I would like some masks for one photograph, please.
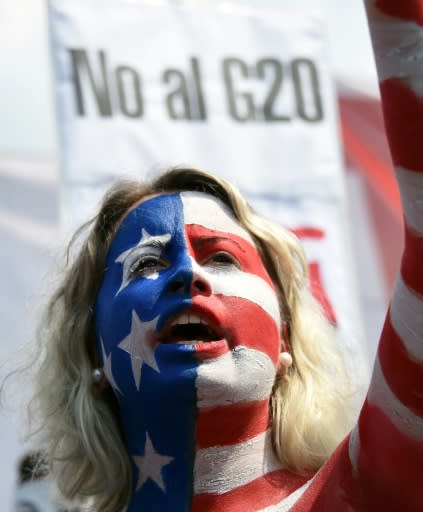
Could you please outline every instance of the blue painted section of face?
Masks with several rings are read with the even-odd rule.
[[[134,494],[128,512],[140,510],[181,511],[189,510],[192,492],[193,454],[195,443],[196,393],[195,385],[197,365],[193,346],[173,344],[169,345],[157,343],[155,336],[170,317],[191,305],[190,289],[192,280],[192,265],[185,238],[182,202],[178,194],[153,197],[145,201],[127,215],[118,230],[109,250],[103,282],[97,298],[96,315],[97,350],[102,362],[105,373],[119,401],[121,418],[129,454],[134,464]]]

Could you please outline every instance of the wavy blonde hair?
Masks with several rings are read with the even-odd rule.
[[[334,331],[308,290],[306,260],[298,239],[289,231],[276,226],[255,213],[236,188],[227,182],[202,171],[178,168],[170,170],[151,183],[123,181],[113,186],[104,198],[98,214],[78,231],[69,245],[66,264],[60,284],[51,298],[40,326],[37,342],[40,365],[32,407],[41,421],[36,432],[43,435],[48,460],[60,492],[66,500],[90,501],[92,508],[102,512],[118,512],[128,503],[131,491],[131,467],[123,440],[116,401],[110,387],[93,385],[92,371],[98,364],[95,348],[95,334],[93,308],[103,277],[107,251],[122,217],[138,202],[149,195],[181,191],[200,191],[218,198],[228,205],[242,226],[252,235],[277,290],[282,318],[288,325],[289,346],[294,362],[287,376],[275,382],[271,400],[271,422],[275,452],[285,466],[298,473],[312,473],[324,463],[351,426],[351,412],[346,395],[347,374],[335,346]],[[69,257],[75,240],[80,240],[82,231],[90,228],[75,257]]]

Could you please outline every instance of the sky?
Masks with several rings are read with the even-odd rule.
[[[56,146],[54,108],[48,39],[47,0],[0,0],[0,154],[15,155],[36,155],[47,156],[54,155]],[[361,0],[340,1],[336,0],[296,0],[295,6],[321,6],[327,12],[328,47],[330,60],[336,82],[345,84],[371,95],[377,95],[377,88],[368,32]],[[290,0],[237,0],[233,3],[252,5],[263,8],[293,4]],[[212,0],[201,0],[205,2],[213,3]]]

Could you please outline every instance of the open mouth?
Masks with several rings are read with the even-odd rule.
[[[218,332],[205,320],[193,313],[183,313],[175,318],[167,329],[161,341],[163,343],[172,344],[170,343],[196,344],[205,343],[219,340],[222,338],[222,334]]]

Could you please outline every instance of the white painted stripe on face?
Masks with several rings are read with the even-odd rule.
[[[215,359],[205,360],[198,366],[196,383],[197,389],[198,406],[200,409],[233,404],[243,402],[250,402],[259,401],[269,398],[271,393],[276,374],[276,369],[271,359],[263,352],[242,346],[238,346],[229,352]]]
[[[358,474],[358,455],[360,447],[360,443],[359,430],[357,424],[350,433],[348,452],[349,450],[349,457],[352,467],[354,476]]]
[[[378,358],[375,363],[372,379],[367,399],[369,403],[378,407],[385,413],[396,427],[407,436],[411,437],[420,442],[423,442],[423,419],[415,414],[409,409],[394,395],[386,381],[380,366]]]
[[[223,232],[232,233],[241,237],[248,241],[254,246],[253,240],[247,231],[243,228],[239,224],[228,207],[218,199],[206,194],[198,192],[182,192],[180,195],[183,205],[184,211],[184,224],[195,224],[203,226],[209,229]]]
[[[273,451],[270,431],[267,431],[245,442],[236,445],[216,447],[199,450],[196,455],[194,471],[194,494],[206,493],[223,494],[240,487],[270,472],[282,468],[281,464],[276,457]],[[219,468],[218,474],[215,469]]]
[[[415,230],[418,233],[423,234],[423,173],[412,172],[402,167],[396,166],[396,172],[397,178],[402,198],[403,209],[408,226]]]
[[[423,363],[423,301],[416,296],[413,292],[409,290],[399,275],[396,282],[394,294],[390,309],[391,322],[394,329],[402,341],[411,358],[419,362]]]
[[[210,284],[213,294],[237,297],[247,300],[259,306],[275,321],[276,325],[280,328],[281,320],[278,300],[275,292],[271,286],[263,279],[257,275],[245,272],[235,267],[228,269],[211,269],[201,266],[191,257],[192,263],[193,273],[203,278]]]
[[[261,509],[257,512],[288,512],[294,504],[295,504],[308,488],[311,484],[314,478],[308,481],[284,499],[279,503],[265,508],[266,509]]]
[[[404,78],[411,87],[419,94],[423,95],[423,73],[418,73],[419,67],[419,62],[423,57],[423,28],[413,22],[400,22],[399,20],[391,21],[386,20],[379,22],[372,21],[372,38],[378,70],[378,76],[380,82],[390,78],[397,77]]]

